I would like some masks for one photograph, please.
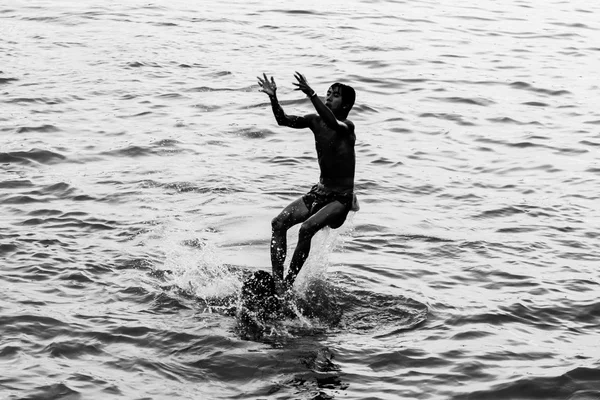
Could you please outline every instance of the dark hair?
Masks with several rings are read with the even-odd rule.
[[[339,88],[341,93],[342,99],[342,105],[347,105],[348,107],[347,112],[349,112],[353,106],[355,101],[356,95],[355,90],[350,86],[337,82],[330,86],[332,89]]]

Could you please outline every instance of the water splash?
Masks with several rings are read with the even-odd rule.
[[[218,247],[208,240],[200,238],[190,238],[192,231],[184,227],[178,227],[171,224],[163,224],[158,226],[153,230],[151,240],[144,244],[153,246],[157,250],[164,254],[164,261],[162,265],[156,265],[155,269],[163,279],[162,286],[187,297],[197,300],[206,307],[208,312],[224,306],[231,307],[236,300],[242,284],[243,275],[241,271],[226,264],[220,259]]]
[[[320,334],[342,323],[347,301],[345,292],[327,274],[331,254],[344,246],[345,240],[354,228],[351,213],[346,224],[336,231],[326,227],[315,235],[310,255],[297,278],[292,291],[276,299],[278,305],[267,312],[261,309],[247,309],[241,295],[243,283],[253,271],[223,263],[219,248],[208,239],[199,237],[197,232],[179,222],[172,221],[155,225],[144,242],[144,246],[150,246],[164,255],[163,263],[155,265],[153,275],[161,278],[161,290],[166,291],[171,295],[193,301],[195,309],[199,306],[206,312],[215,312],[236,317],[236,332],[242,338],[275,344],[282,344],[296,338]]]
[[[294,289],[297,294],[302,295],[302,293],[306,293],[309,286],[314,281],[325,281],[327,272],[330,263],[329,258],[332,253],[344,246],[345,240],[354,229],[353,219],[355,212],[350,212],[344,225],[338,229],[333,229],[326,227],[321,230],[313,237],[312,241],[310,254],[298,275],[294,284]],[[289,260],[287,260],[286,271],[289,266]]]

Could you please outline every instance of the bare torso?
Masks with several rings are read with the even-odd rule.
[[[343,133],[337,132],[326,125],[321,118],[315,115],[313,124],[311,124],[311,129],[314,134],[316,148],[320,170],[320,183],[330,190],[343,193],[350,193],[353,191],[355,170],[355,152],[354,147],[356,137],[354,131],[354,127],[350,121],[343,121],[353,128],[350,133]]]

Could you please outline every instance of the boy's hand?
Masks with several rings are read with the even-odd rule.
[[[272,76],[270,82],[269,80],[266,75],[266,74],[263,73],[264,80],[257,76],[259,86],[261,87],[260,91],[265,93],[269,95],[270,96],[274,96],[277,89],[277,87],[273,77]]]
[[[295,78],[297,79],[298,83],[293,82],[293,84],[298,87],[294,90],[300,90],[308,96],[311,97],[315,94],[314,90],[309,86],[307,81],[305,77],[301,74],[299,72],[295,72]]]

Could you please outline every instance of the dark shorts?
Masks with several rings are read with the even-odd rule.
[[[315,214],[326,205],[336,201],[340,202],[344,207],[344,213],[337,219],[331,222],[329,226],[334,229],[339,228],[344,222],[349,212],[358,210],[357,202],[355,202],[355,196],[352,192],[346,193],[335,192],[326,189],[321,184],[317,184],[312,187],[310,191],[302,197],[304,203],[309,211],[309,215],[311,216]]]

